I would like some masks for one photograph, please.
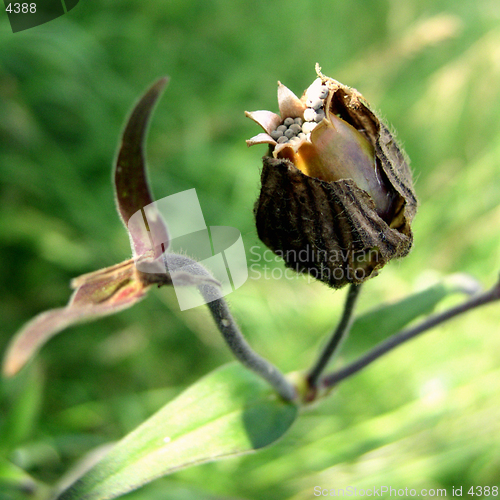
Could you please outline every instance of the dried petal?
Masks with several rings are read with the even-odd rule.
[[[268,134],[266,133],[261,133],[257,135],[246,141],[247,145],[250,146],[257,144],[262,144],[264,143],[276,145],[276,140]]]
[[[254,121],[264,129],[267,134],[269,134],[277,128],[280,124],[282,120],[280,116],[274,113],[268,111],[260,110],[262,111],[249,112],[245,112],[245,115]]]

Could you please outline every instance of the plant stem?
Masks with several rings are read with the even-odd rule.
[[[382,356],[398,346],[422,333],[427,331],[438,325],[451,319],[481,306],[500,300],[500,280],[494,287],[489,290],[470,299],[462,304],[441,313],[431,316],[415,327],[404,330],[392,336],[352,363],[337,371],[327,375],[322,379],[320,384],[322,388],[330,388],[337,384],[341,381],[355,374]]]
[[[351,284],[348,293],[344,307],[343,314],[339,323],[331,338],[318,359],[309,372],[307,376],[308,386],[313,389],[317,386],[318,380],[327,365],[334,355],[340,348],[342,341],[346,339],[351,327],[353,318],[353,313],[361,287],[361,285]]]
[[[216,324],[228,346],[236,358],[246,367],[267,381],[278,393],[284,400],[291,401],[297,397],[297,392],[294,386],[288,381],[280,370],[271,363],[256,353],[247,342],[237,325],[221,292],[220,287],[210,282],[215,281],[207,270],[199,263],[183,255],[171,254],[165,254],[165,263],[168,270],[174,279],[174,286],[176,274],[182,273],[182,282],[186,285],[196,285],[203,297],[209,309]],[[203,282],[200,277],[209,278]],[[189,283],[190,276],[194,279]]]
[[[220,298],[207,303],[216,324],[230,349],[239,361],[248,368],[266,380],[278,393],[282,398],[288,401],[294,400],[297,395],[295,388],[274,365],[259,355],[252,349],[243,336],[230,312],[227,304],[223,298]],[[199,288],[215,288],[214,286],[208,285],[204,285]]]

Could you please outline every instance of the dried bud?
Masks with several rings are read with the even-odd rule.
[[[372,277],[390,260],[408,254],[412,244],[411,222],[416,212],[417,202],[414,192],[410,170],[403,154],[392,135],[357,91],[321,74],[320,68],[316,66],[317,78],[300,99],[286,87],[278,82],[278,98],[280,115],[267,111],[245,113],[266,131],[247,141],[248,146],[265,143],[269,145],[269,153],[263,158],[262,187],[255,209],[258,235],[263,242],[284,259],[286,265],[300,272],[306,272],[336,288],[352,283],[359,284]]]

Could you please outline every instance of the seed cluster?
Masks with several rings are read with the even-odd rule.
[[[306,103],[307,107],[304,112],[304,119],[299,117],[295,118],[288,117],[270,134],[272,138],[276,140],[278,144],[288,143],[292,143],[302,139],[310,139],[310,133],[325,116],[324,106],[326,97],[328,96],[328,89],[324,84],[309,90],[306,94]]]

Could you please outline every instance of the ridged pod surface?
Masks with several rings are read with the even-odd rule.
[[[260,195],[255,207],[256,226],[259,237],[267,246],[284,259],[286,265],[300,272],[305,272],[337,289],[350,283],[359,284],[374,276],[389,260],[407,255],[412,245],[411,223],[417,207],[410,168],[401,149],[388,129],[376,116],[359,92],[323,75],[317,66],[318,77],[300,99],[279,83],[278,94],[281,116],[267,111],[246,114],[262,126],[266,132],[246,141],[249,145],[269,143],[269,152],[263,159]],[[291,119],[296,123],[301,123],[304,133],[281,140],[274,139]],[[318,103],[318,95],[323,104]]]

